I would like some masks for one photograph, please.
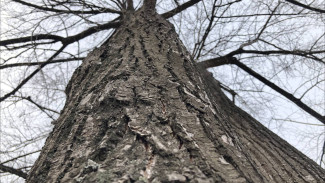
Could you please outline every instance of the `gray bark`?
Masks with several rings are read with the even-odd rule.
[[[104,45],[90,53],[83,63],[75,72],[66,90],[67,102],[37,161],[29,174],[27,181],[31,183],[40,182],[257,182],[325,182],[325,172],[315,163],[262,125],[246,113],[232,104],[221,91],[217,82],[209,73],[196,67],[194,62],[178,37],[172,25],[159,15],[140,10],[129,16]]]

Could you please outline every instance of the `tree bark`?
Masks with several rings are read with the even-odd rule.
[[[217,82],[207,71],[198,68],[178,37],[172,25],[157,14],[148,13],[144,7],[127,18],[104,45],[90,53],[83,63],[75,72],[66,90],[67,96],[66,104],[36,163],[29,174],[27,181],[31,183],[40,182],[258,182],[325,182],[325,171],[315,163],[240,109],[233,105],[221,91]]]

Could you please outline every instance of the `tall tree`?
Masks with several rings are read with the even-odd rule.
[[[50,118],[54,119],[53,112],[61,115],[53,122],[54,128],[47,140],[39,157],[29,174],[27,182],[97,182],[139,181],[220,182],[324,182],[324,170],[240,109],[227,99],[220,88],[225,89],[235,96],[236,93],[217,81],[207,72],[206,68],[229,64],[234,64],[276,91],[324,124],[324,116],[298,98],[256,72],[242,62],[238,56],[246,54],[267,55],[273,54],[294,55],[312,59],[324,65],[322,58],[317,57],[325,50],[288,50],[275,46],[277,50],[250,50],[245,48],[259,42],[273,45],[262,37],[265,32],[281,3],[271,7],[266,20],[253,39],[241,44],[240,47],[216,58],[210,56],[208,60],[196,63],[193,58],[200,59],[204,55],[212,51],[208,42],[214,26],[218,7],[227,6],[241,1],[236,1],[218,5],[216,1],[212,1],[212,8],[204,31],[190,54],[180,40],[173,25],[165,20],[201,1],[192,0],[181,4],[175,0],[176,8],[159,15],[155,10],[157,2],[153,0],[146,0],[140,5],[134,6],[133,1],[113,1],[120,10],[99,7],[94,4],[81,4],[84,2],[51,2],[49,7],[16,0],[19,3],[43,11],[76,15],[87,14],[113,13],[118,15],[114,20],[91,27],[74,35],[61,36],[54,34],[40,34],[1,41],[0,45],[10,50],[18,50],[22,48],[35,49],[39,46],[57,43],[53,52],[45,61],[27,63],[5,64],[1,68],[38,65],[37,69],[33,71],[18,84],[14,89],[3,96],[0,101],[7,100],[11,97],[18,97],[31,103],[41,110]],[[69,61],[84,59],[82,64],[74,73],[65,91],[67,98],[64,108],[60,113],[39,104],[29,97],[15,95],[21,88],[49,64]],[[110,38],[89,54],[86,58],[80,57],[58,59],[58,55],[67,55],[66,50],[72,44],[101,30],[116,28]],[[3,165],[7,162],[1,164],[0,170],[27,177],[26,172]],[[81,5],[90,9],[84,10],[75,10]],[[82,17],[87,22],[93,22],[90,18]]]

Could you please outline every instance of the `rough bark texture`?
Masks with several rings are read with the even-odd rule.
[[[205,71],[199,71],[175,32],[172,25],[155,13],[140,10],[128,18],[123,24],[105,44],[92,52],[75,72],[66,90],[68,96],[66,105],[52,132],[48,138],[40,156],[30,173],[27,182],[33,183],[40,182],[254,182],[258,183],[267,182],[325,182],[325,172],[316,164],[234,105],[226,98],[211,75]]]

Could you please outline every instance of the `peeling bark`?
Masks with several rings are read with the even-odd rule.
[[[267,129],[253,118],[232,104],[221,91],[217,82],[208,72],[197,67],[175,32],[173,25],[157,14],[149,13],[143,8],[127,18],[104,45],[90,53],[83,63],[75,72],[66,90],[67,102],[52,132],[48,138],[40,156],[29,174],[27,182],[189,182],[325,182],[325,172],[318,165]]]

